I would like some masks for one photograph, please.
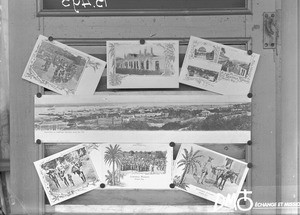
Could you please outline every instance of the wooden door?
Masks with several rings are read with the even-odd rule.
[[[234,10],[229,6],[214,11],[207,8],[187,12],[179,8],[176,13],[166,9],[159,12],[153,10],[149,13],[141,12],[137,10],[133,13],[117,10],[102,13],[88,12],[75,15],[62,11],[41,10],[43,1],[30,1],[8,0],[9,24],[9,48],[11,132],[11,161],[12,213],[17,214],[40,214],[46,212],[56,213],[67,212],[71,214],[83,210],[88,213],[97,211],[115,213],[127,212],[144,213],[154,212],[185,213],[199,212],[212,209],[211,203],[197,197],[178,191],[106,191],[102,192],[94,191],[53,207],[45,204],[43,192],[33,165],[33,161],[68,147],[71,144],[58,144],[52,143],[37,145],[34,139],[33,114],[34,110],[33,96],[38,92],[49,93],[38,87],[21,79],[22,74],[28,59],[38,35],[52,36],[62,42],[105,60],[105,41],[113,39],[178,39],[180,43],[180,52],[181,64],[190,35],[209,39],[262,54],[252,88],[253,97],[252,102],[252,139],[253,145],[249,146],[245,143],[235,143],[219,145],[208,145],[208,147],[253,163],[253,167],[247,179],[247,189],[253,191],[252,201],[267,202],[276,201],[276,154],[276,147],[270,147],[276,140],[276,74],[276,50],[263,48],[263,12],[276,12],[276,0],[252,0],[245,1],[245,10]],[[158,93],[181,94],[185,95],[207,93],[199,90],[184,86],[175,91],[138,91],[122,92],[106,90],[106,80],[104,75],[97,88],[98,94],[153,94]]]

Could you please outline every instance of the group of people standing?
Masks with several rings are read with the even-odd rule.
[[[50,69],[50,67],[52,63],[55,69],[55,70],[51,81],[55,83],[67,83],[73,76],[76,73],[77,67],[74,63],[68,61],[57,55],[53,58],[54,57],[48,56],[47,56],[42,59],[46,62],[42,66],[43,71],[48,72],[49,67]]]
[[[65,161],[65,165],[57,159],[55,164],[57,164],[55,168],[50,168],[48,165],[44,167],[46,174],[49,178],[55,184],[56,188],[61,188],[61,185],[59,181],[63,182],[66,187],[72,186],[76,186],[75,185],[73,178],[76,174],[80,177],[83,182],[86,182],[86,178],[84,173],[82,169],[82,163],[79,159],[77,162],[72,161],[74,162],[69,163]]]
[[[166,170],[166,160],[162,158],[154,158],[150,155],[146,156],[142,156],[134,155],[132,156],[127,156],[122,158],[121,161],[121,171],[125,171],[130,170],[141,172],[149,172],[153,173],[159,171],[165,172]]]

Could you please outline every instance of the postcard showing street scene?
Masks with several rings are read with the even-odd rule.
[[[100,186],[100,180],[88,153],[86,147],[82,144],[76,146],[58,153],[34,162],[34,164],[46,194],[51,205],[53,205],[74,197],[87,192]]]
[[[85,94],[93,95],[104,69],[106,62],[86,54],[80,51],[63,44],[56,41],[50,41],[44,36],[40,35],[35,45],[29,60],[23,74],[22,78],[36,84],[49,89],[57,93],[64,95],[82,94],[87,95]]]
[[[174,163],[174,175],[173,182],[178,189],[182,190],[228,207],[232,208],[235,204],[245,180],[248,170],[247,163],[224,155],[205,148],[195,144],[182,144],[177,156],[176,160]],[[223,202],[226,197],[230,197],[233,200],[228,202]]]
[[[179,81],[184,84],[226,95],[247,95],[249,92],[259,59],[259,55],[254,53],[248,54],[247,51],[224,45],[191,36],[180,74]]]
[[[233,142],[245,142],[250,139],[251,121],[251,100],[245,96],[199,95],[182,96],[180,95],[117,95],[103,96],[99,95],[89,96],[74,96],[44,95],[40,98],[35,97],[35,138],[46,142],[81,141],[96,142],[109,141],[118,142],[118,138],[129,141],[140,140],[157,142],[157,140],[164,142],[163,138],[169,137],[168,142],[172,139],[180,142],[195,141],[203,141],[209,139]],[[202,135],[200,140],[199,137],[200,133]]]
[[[172,182],[172,178],[171,174],[173,161],[173,148],[169,146],[169,143],[162,144],[130,143],[105,143],[96,145],[100,148],[98,149],[91,150],[91,157],[98,173],[103,179],[106,186],[105,189],[169,189],[169,186]]]
[[[107,86],[110,89],[133,88],[179,88],[179,83],[178,79],[179,73],[179,41],[168,41],[160,40],[162,41],[146,40],[144,44],[141,44],[140,41],[107,41]]]

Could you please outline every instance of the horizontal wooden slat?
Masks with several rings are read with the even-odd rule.
[[[215,151],[226,155],[237,159],[244,160],[246,155],[246,147],[248,147],[244,144],[197,144],[202,146]],[[59,152],[63,150],[67,149],[75,145],[74,143],[48,143],[44,145],[45,149],[45,157],[46,157]],[[177,154],[181,144],[175,144],[174,150],[173,155],[174,153],[174,159],[176,159]]]
[[[245,144],[231,144],[233,143],[228,144],[224,143],[220,144],[215,144],[211,143],[209,144],[196,144],[204,147],[222,154],[235,158],[235,159],[244,160],[246,159],[246,151],[248,146]],[[44,152],[45,150],[44,157],[45,157],[49,156],[67,149],[72,147],[80,143],[45,143],[44,146]],[[173,152],[173,159],[175,160],[181,144],[177,143],[175,143],[175,144]]]
[[[93,39],[97,38],[101,39],[106,38],[159,38],[189,38],[191,35],[204,38],[217,38],[221,36],[225,38],[238,38],[245,37],[245,16],[240,15],[234,16],[225,15],[227,16],[213,16],[171,17],[162,16],[148,17],[122,17],[122,20],[118,17],[47,17],[43,18],[44,28],[43,34],[47,36],[52,36],[55,38],[80,38]]]
[[[100,215],[112,214],[116,215],[123,214],[162,214],[162,213],[170,215],[173,214],[203,214],[216,214],[215,210],[213,205],[205,206],[195,206],[187,205],[189,206],[181,205],[163,205],[159,206],[155,205],[130,205],[122,206],[100,205],[102,206],[96,205],[78,205],[74,206],[64,205],[60,205],[52,207],[48,205],[46,207],[46,212],[52,215],[69,214],[79,214],[83,215],[88,214],[102,214]],[[225,215],[231,215],[234,211],[224,207],[220,209],[219,208],[218,213]]]

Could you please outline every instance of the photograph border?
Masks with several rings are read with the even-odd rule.
[[[244,165],[244,170],[241,175],[240,182],[237,186],[236,191],[231,193],[226,196],[220,193],[216,193],[204,188],[190,184],[178,184],[175,180],[174,183],[176,188],[183,191],[212,201],[216,204],[220,204],[229,208],[234,208],[237,200],[239,196],[241,190],[245,183],[246,178],[249,170],[247,163],[238,159],[220,153],[209,149],[204,147],[197,144],[181,144],[176,160],[174,160],[174,164],[173,181],[177,174],[183,174],[184,170],[179,170],[177,165],[182,160],[178,160],[182,157],[184,158],[183,152],[185,149],[194,147],[194,152],[196,152],[192,155],[196,159],[201,156],[196,154],[197,151],[200,150],[208,152],[222,157],[229,158],[234,162],[237,162]],[[230,201],[227,201],[228,199],[229,197]],[[224,182],[223,187],[226,182]],[[224,198],[226,200],[224,203]],[[190,156],[190,154],[187,155]]]
[[[206,90],[225,95],[247,95],[250,91],[253,80],[256,70],[260,56],[260,55],[252,52],[250,56],[247,51],[218,43],[200,38],[193,36],[191,36],[181,69],[179,78],[179,82],[183,84]],[[222,71],[222,64],[218,63],[220,56],[222,48],[233,50],[251,58],[248,72],[252,74],[249,77],[249,83],[245,82],[242,78],[229,74],[226,72]],[[214,68],[216,68],[215,64],[220,65],[221,67],[218,77],[217,82],[211,82],[200,77],[198,78],[193,78],[189,77],[188,72],[188,67],[189,65],[197,67],[202,63],[204,65],[210,65]],[[217,55],[217,59],[215,59],[213,63],[208,60],[198,59],[192,59],[194,48],[196,43],[206,43],[210,45],[218,47],[218,53],[214,53]],[[220,77],[223,80],[219,81]]]
[[[65,195],[60,196],[56,196],[52,195],[49,187],[47,187],[45,176],[41,173],[41,165],[62,156],[77,150],[81,148],[85,148],[90,144],[80,144],[70,148],[54,154],[36,161],[34,162],[33,163],[35,167],[37,173],[39,177],[41,183],[48,198],[49,202],[51,206],[77,196],[90,191],[100,186],[101,180],[95,168],[95,166],[91,159],[90,155],[88,155],[93,169],[95,174],[97,178],[90,184],[89,183],[87,187],[82,187],[77,188],[76,192],[72,191]]]
[[[107,65],[107,89],[132,89],[139,88],[137,89],[144,88],[179,88],[179,40],[146,40],[144,44],[142,44],[137,40],[107,40],[106,43]],[[174,57],[173,64],[174,74],[170,76],[152,75],[147,76],[143,75],[124,75],[116,73],[116,54],[115,45],[126,45],[139,46],[141,47],[149,45],[154,45],[156,44],[170,44],[173,50],[170,51]],[[125,81],[128,83],[121,83]]]
[[[94,57],[55,40],[51,41],[46,37],[40,34],[35,44],[30,56],[23,73],[22,78],[28,81],[51,90],[57,93],[64,95],[93,95],[103,73],[106,63],[102,60]],[[69,89],[65,87],[61,87],[50,81],[42,78],[31,68],[35,62],[38,51],[40,47],[43,42],[48,43],[54,46],[80,56],[86,60],[86,61],[78,81],[77,81],[75,89]],[[85,84],[88,82],[90,84]]]
[[[230,130],[200,131],[154,130],[87,130],[54,130],[45,131],[35,129],[35,140],[39,139],[43,142],[119,142],[120,137],[125,142],[135,142],[139,141],[144,142],[169,142],[171,141],[183,143],[195,142],[200,143],[210,142],[223,143],[228,143],[247,142],[251,137],[251,130]],[[104,96],[100,95],[88,96],[73,96],[45,95],[40,98],[35,97],[35,107],[43,106],[51,108],[55,105],[60,104],[65,104],[70,105],[74,104],[79,105],[88,103],[97,104],[112,104],[137,105],[145,103],[156,104],[154,103],[177,104],[196,104],[203,105],[203,103],[211,104],[214,103],[231,102],[252,103],[250,98],[243,96],[204,95],[192,95],[188,96],[180,95],[114,95]]]
[[[106,184],[105,189],[112,190],[134,189],[153,190],[167,190],[171,188],[169,186],[172,182],[173,156],[173,147],[170,146],[169,143],[156,143],[136,142],[128,143],[124,142],[120,142],[112,143],[103,142],[101,143],[95,143],[89,150],[91,157],[94,163],[98,163],[95,166],[96,170],[103,180],[103,183]],[[107,170],[111,169],[107,165],[105,161],[107,159],[112,159],[111,155],[105,158],[106,153],[108,150],[115,155],[120,152],[119,150],[123,151],[122,146],[134,151],[138,150],[138,152],[145,150],[146,151],[150,151],[150,149],[154,149],[151,151],[166,151],[166,172],[158,178],[161,179],[157,185],[158,179],[154,177],[155,181],[155,184],[153,184],[151,175],[150,173],[140,174],[132,172],[125,175],[121,171],[116,163],[120,162],[115,160],[115,171],[122,176],[115,177],[121,181],[124,180],[124,177],[129,176],[133,176],[135,182],[135,186],[130,184],[126,186],[110,185],[107,184],[109,177],[107,177]],[[110,161],[112,166],[112,160],[107,160],[108,164]],[[110,172],[111,176],[113,175],[113,172]],[[118,156],[114,156],[114,158],[118,158]],[[114,147],[117,145],[119,147]]]

